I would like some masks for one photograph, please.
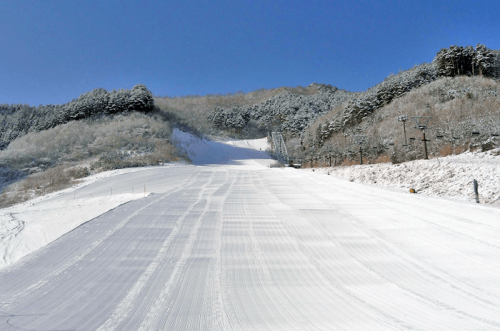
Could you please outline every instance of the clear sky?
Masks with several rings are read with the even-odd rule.
[[[430,62],[441,48],[455,44],[465,46],[481,43],[493,49],[500,49],[500,1],[419,1],[267,0],[201,0],[127,1],[95,0],[27,1],[0,0],[0,103],[54,104],[65,103],[92,89],[100,87],[108,89],[130,88],[139,83],[146,85],[155,95],[165,96],[200,95],[244,91],[285,86],[306,86],[313,82],[330,84],[351,91],[362,91],[378,83],[391,74],[424,62]]]

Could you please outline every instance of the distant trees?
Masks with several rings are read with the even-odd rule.
[[[475,74],[484,75],[495,76],[497,63],[496,52],[488,48],[484,45],[478,44],[475,49],[471,46],[467,46],[465,47],[453,45],[448,48],[441,49],[436,55],[435,60],[439,74],[442,76],[447,76],[451,77],[459,75],[477,75]]]
[[[212,124],[213,129],[222,131],[226,130],[230,133],[233,132],[237,134],[242,133],[246,136],[254,134],[259,137],[268,132],[276,130],[289,132],[293,134],[298,134],[313,121],[333,108],[338,106],[352,97],[353,93],[338,89],[330,85],[316,84],[307,88],[284,89],[279,93],[262,102],[250,106],[246,105],[237,107],[225,108],[217,106],[207,116],[208,121]],[[300,94],[291,92],[298,90]]]
[[[212,113],[208,114],[207,117],[210,121],[211,120],[214,128],[220,130],[231,129],[239,133],[246,126],[250,119],[250,111],[245,107],[240,108],[236,107],[233,107],[229,109],[224,109],[219,107],[215,107]]]
[[[12,105],[4,104],[0,104],[0,149],[6,146],[13,140],[29,132],[45,130],[70,121],[98,116],[121,113],[131,111],[147,112],[154,108],[154,101],[152,93],[142,84],[138,84],[130,90],[126,90],[122,89],[109,92],[102,88],[98,88],[84,94],[68,103],[61,105],[41,105],[37,107],[33,107],[23,104]]]

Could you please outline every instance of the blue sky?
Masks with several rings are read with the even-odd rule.
[[[244,91],[285,86],[306,86],[313,82],[330,84],[351,91],[362,91],[378,83],[389,75],[421,63],[431,61],[439,49],[453,45],[475,45],[480,42],[493,49],[500,49],[500,21],[497,16],[500,11],[500,1],[378,1],[286,0],[253,1],[222,0],[120,1],[66,0],[22,1],[0,0],[0,103],[54,104],[65,103],[92,89],[100,87],[108,89],[130,88],[139,83],[146,85],[155,95],[167,96],[200,95]]]

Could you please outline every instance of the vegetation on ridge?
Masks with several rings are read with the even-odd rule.
[[[336,118],[343,109],[335,109],[323,117],[316,120],[304,133],[301,137],[288,139],[287,146],[293,157],[305,160],[310,164],[312,159],[313,165],[328,164],[330,155],[336,164],[344,163],[348,164],[359,162],[359,147],[353,139],[355,135],[367,135],[362,147],[365,162],[388,161],[398,162],[423,158],[422,132],[416,128],[412,116],[430,116],[430,129],[426,130],[429,154],[439,156],[477,148],[487,150],[499,145],[500,140],[491,134],[500,134],[500,82],[481,76],[470,77],[460,76],[458,77],[444,77],[410,92],[388,104],[381,107],[371,116],[363,118],[360,122],[331,134],[324,123],[330,123],[332,118]],[[403,123],[397,121],[397,116],[407,115],[406,129],[408,141],[404,141]],[[472,136],[472,132],[479,132],[478,136]]]
[[[54,127],[71,121],[116,114],[132,111],[147,112],[153,110],[154,106],[154,101],[151,93],[143,84],[138,84],[130,90],[121,89],[109,92],[104,89],[99,88],[81,95],[80,97],[62,105],[41,105],[37,107],[33,107],[23,104],[12,105],[4,104],[0,105],[0,145],[5,148],[10,142],[23,135],[29,132],[37,132],[49,129]]]
[[[119,168],[156,165],[178,159],[177,152],[170,140],[171,132],[172,118],[155,107],[152,93],[143,85],[139,84],[128,90],[115,90],[108,92],[103,89],[95,89],[64,105],[51,105],[35,107],[24,105],[0,105],[0,140],[5,148],[0,153],[0,182],[3,187],[8,186],[0,197],[0,206],[5,206],[72,185],[78,179],[99,171]]]
[[[161,113],[147,113],[131,112],[131,113],[85,120],[74,121],[39,132],[31,132],[13,141],[5,150],[0,153],[0,165],[9,171],[0,174],[4,176],[3,181],[15,182],[7,188],[0,197],[0,203],[2,207],[70,186],[78,179],[99,171],[129,167],[156,165],[162,162],[178,160],[177,152],[170,140],[171,134],[171,128],[170,123],[164,120]]]

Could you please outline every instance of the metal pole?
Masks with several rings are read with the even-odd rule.
[[[478,183],[476,179],[474,179],[473,182],[474,191],[476,203],[479,203],[478,188]]]
[[[404,131],[405,145],[409,144],[407,142],[406,130],[405,127],[405,122],[407,121],[403,121]]]
[[[427,141],[425,135],[425,130],[422,130],[423,134],[424,150],[424,159],[428,159],[428,155],[426,141]]]

